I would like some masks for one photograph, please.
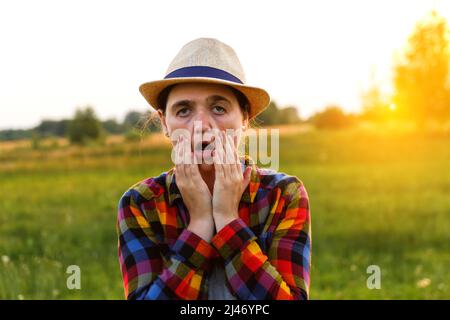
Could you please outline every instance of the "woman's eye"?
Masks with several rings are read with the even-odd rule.
[[[178,111],[177,111],[176,115],[179,116],[184,117],[182,116],[186,116],[188,115],[190,110],[189,109],[185,107],[186,108],[183,108]]]
[[[221,106],[217,106],[219,105],[215,106],[214,105],[213,109],[215,113],[221,114],[225,113],[225,108],[224,108]]]

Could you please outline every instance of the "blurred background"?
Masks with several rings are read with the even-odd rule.
[[[143,82],[162,78],[170,61],[185,43],[199,37],[214,37],[234,47],[247,73],[247,83],[266,88],[273,98],[271,104],[256,120],[255,127],[280,129],[280,171],[298,176],[304,183],[309,194],[312,217],[313,254],[311,276],[311,299],[448,299],[450,295],[450,90],[450,1],[249,1],[245,2],[121,1],[24,1],[0,2],[0,228],[0,299],[124,299],[118,261],[115,225],[119,198],[132,184],[172,168],[169,142],[161,133],[157,123],[146,121],[154,111],[139,94],[138,87]],[[80,266],[81,288],[72,290],[67,287],[69,265]],[[380,266],[381,289],[368,289],[369,265]]]

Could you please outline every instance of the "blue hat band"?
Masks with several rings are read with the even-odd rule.
[[[187,67],[184,67],[173,71],[164,77],[164,79],[176,78],[195,77],[205,77],[225,80],[242,84],[244,83],[241,80],[233,75],[223,70],[211,67],[205,66],[191,66]]]

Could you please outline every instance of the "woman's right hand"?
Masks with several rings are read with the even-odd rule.
[[[184,203],[189,212],[190,218],[189,225],[187,229],[195,233],[209,243],[214,233],[214,223],[212,211],[212,196],[199,171],[198,165],[194,163],[194,154],[192,151],[190,142],[187,138],[180,135],[175,146],[176,163],[175,164],[176,185],[180,191]],[[190,163],[185,162],[190,158]]]

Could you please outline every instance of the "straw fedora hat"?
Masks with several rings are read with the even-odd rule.
[[[163,79],[144,83],[138,89],[150,105],[156,109],[163,109],[165,106],[158,106],[158,96],[165,88],[171,85],[180,83],[191,82],[214,83],[228,85],[238,90],[244,94],[249,102],[249,119],[253,118],[265,109],[268,105],[270,101],[270,96],[264,89],[246,85],[245,75],[241,64],[235,52],[231,47],[220,41],[214,38],[198,38],[185,44],[171,62]]]

